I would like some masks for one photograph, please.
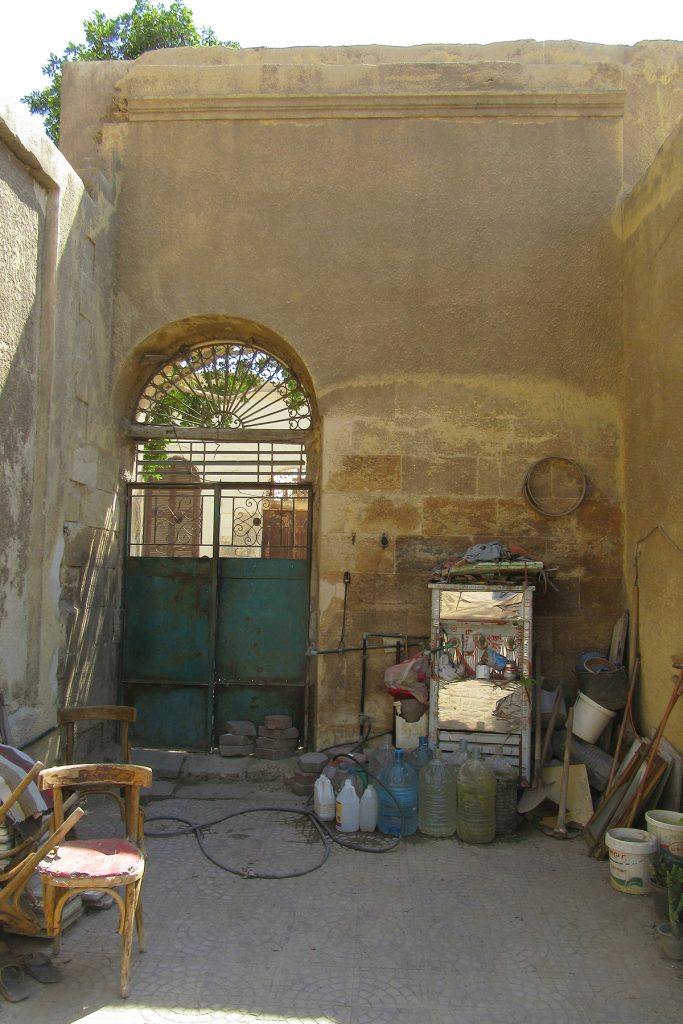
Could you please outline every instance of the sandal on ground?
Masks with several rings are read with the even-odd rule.
[[[18,1002],[28,998],[30,992],[22,966],[15,957],[10,956],[0,960],[0,993],[8,1002]]]
[[[24,971],[38,982],[45,984],[50,984],[58,982],[62,980],[62,974],[47,955],[41,952],[32,952],[22,955],[19,959]]]

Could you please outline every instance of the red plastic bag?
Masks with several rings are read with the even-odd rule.
[[[428,685],[429,669],[429,659],[424,655],[417,655],[407,660],[386,668],[384,679],[388,692],[393,696],[401,697],[412,696],[426,706],[429,700],[429,689]]]

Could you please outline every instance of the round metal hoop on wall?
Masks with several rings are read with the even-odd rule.
[[[547,517],[560,517],[574,512],[581,504],[585,497],[587,486],[586,476],[581,467],[574,460],[561,456],[552,455],[539,460],[530,467],[525,476],[522,489],[523,496],[534,510]]]

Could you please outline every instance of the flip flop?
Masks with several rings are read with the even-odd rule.
[[[19,1002],[29,997],[30,993],[22,966],[14,957],[0,961],[0,993],[8,1002]]]
[[[33,952],[20,956],[21,965],[26,973],[39,982],[45,984],[49,984],[58,982],[62,980],[62,974],[47,955],[41,952]]]

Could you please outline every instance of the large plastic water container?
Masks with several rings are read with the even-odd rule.
[[[374,748],[369,751],[369,767],[370,773],[375,779],[379,778],[383,769],[393,764],[395,749],[388,738],[382,746]]]
[[[457,781],[457,835],[465,842],[473,844],[483,844],[493,841],[496,831],[495,808],[496,782],[492,771],[484,761],[478,748],[474,748],[467,761],[459,770]]]
[[[465,738],[461,738],[457,748],[450,757],[450,763],[455,773],[456,777],[460,769],[466,762],[469,757],[469,741]]]
[[[378,788],[379,806],[377,828],[385,834],[394,836],[414,834],[417,830],[418,776],[414,768],[405,762],[403,750],[399,748],[395,751],[393,763],[382,770],[379,779],[380,784]]]
[[[437,837],[445,837],[453,835],[456,829],[456,778],[454,772],[443,762],[441,751],[437,749],[432,759],[419,770],[418,828],[424,834]]]
[[[417,772],[432,759],[433,753],[429,745],[428,736],[420,736],[418,742],[418,746],[411,751],[406,760],[410,764],[415,768]]]
[[[496,746],[494,756],[490,761],[489,765],[494,775],[496,783],[495,808],[496,835],[501,836],[512,835],[516,833],[518,824],[517,810],[518,796],[518,773],[514,767],[504,756],[502,746]]]

